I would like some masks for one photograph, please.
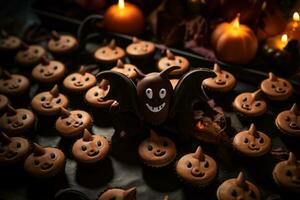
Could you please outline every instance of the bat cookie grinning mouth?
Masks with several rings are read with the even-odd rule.
[[[147,102],[146,104],[147,108],[152,112],[157,113],[155,112],[159,112],[165,107],[166,103],[165,102],[160,105],[155,107],[156,106],[150,106]]]

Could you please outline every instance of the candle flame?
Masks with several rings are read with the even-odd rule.
[[[119,0],[118,3],[119,10],[120,9],[124,9],[125,8],[125,4],[124,0]]]
[[[240,14],[238,14],[236,18],[233,20],[232,25],[234,29],[238,29],[240,25],[239,20]]]
[[[294,12],[293,16],[293,20],[296,21],[300,22],[298,21],[300,21],[300,17],[298,12]]]
[[[285,47],[286,46],[288,42],[288,38],[287,34],[283,34],[281,38],[282,45]]]

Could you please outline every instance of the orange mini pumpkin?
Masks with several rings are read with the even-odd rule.
[[[245,64],[251,61],[255,57],[257,50],[258,46],[258,42],[256,37],[254,33],[248,26],[239,24],[239,14],[236,19],[235,19],[230,23],[225,22],[218,25],[214,31],[211,38],[211,44],[214,49],[218,59],[227,62],[239,64]]]

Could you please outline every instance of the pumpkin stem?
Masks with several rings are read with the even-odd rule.
[[[289,153],[289,159],[288,157],[287,163],[290,165],[294,165],[297,161],[297,160],[294,153],[292,152]]]
[[[117,62],[117,63],[116,67],[122,69],[124,68],[124,65],[122,61],[121,60],[120,58]]]
[[[11,77],[11,73],[5,70],[3,70],[3,76],[2,74],[3,78],[4,79],[10,79]]]
[[[48,65],[50,64],[48,63],[50,63],[48,58],[46,56],[42,56],[41,60],[41,64],[45,66]]]
[[[40,145],[36,143],[33,143],[33,152],[34,156],[40,156],[45,154],[45,149]]]
[[[298,111],[298,107],[296,103],[294,103],[290,111],[296,115],[297,117]]]
[[[125,198],[123,199],[135,199],[136,197],[136,187],[132,187],[134,188],[131,188],[127,190],[125,190],[124,195]]]
[[[236,184],[240,187],[246,189],[244,188],[248,188],[248,186],[246,182],[244,173],[242,172],[240,172],[236,180]]]
[[[253,99],[257,100],[258,99],[260,98],[262,94],[262,90],[260,89],[252,93]]]
[[[167,48],[166,54],[168,59],[170,60],[174,60],[175,58],[174,54],[168,49]]]
[[[163,200],[169,200],[169,196],[167,195],[165,195]]]
[[[0,35],[0,37],[4,38],[8,38],[9,35],[8,34],[5,30],[1,30]]]
[[[51,35],[54,40],[59,40],[60,39],[60,35],[57,31],[53,30],[52,32],[51,30]]]
[[[21,50],[27,50],[29,47],[28,43],[27,45],[23,40],[21,43]]]
[[[70,112],[66,109],[64,107],[60,107],[61,111],[61,117],[62,119],[67,118],[70,116]]]
[[[106,80],[105,79],[101,80],[98,84],[98,87],[104,90],[107,90],[109,85],[109,82]]]
[[[93,139],[93,137],[91,133],[86,129],[84,129],[83,139],[82,137],[83,141],[92,141]]]
[[[250,134],[256,138],[260,137],[259,136],[258,132],[257,132],[256,127],[253,122],[250,126],[249,131],[248,129],[249,134]]]
[[[199,161],[204,161],[204,154],[202,149],[201,146],[198,146],[195,153],[194,153],[193,157],[196,159],[201,160]]]
[[[278,79],[271,71],[269,74],[269,79],[274,82],[278,80]]]
[[[4,132],[0,132],[0,140],[3,145],[6,145],[11,143],[11,141],[10,137],[7,136]]]
[[[17,111],[16,113],[16,109],[14,109],[11,105],[7,105],[7,110],[6,115],[8,116],[12,116],[16,115]]]
[[[141,41],[136,37],[133,37],[132,39],[133,43],[137,43]]]
[[[151,129],[150,132],[150,139],[155,141],[160,139],[159,138],[159,137],[157,133]]]
[[[111,49],[115,49],[116,45],[116,43],[115,39],[112,39],[109,44],[108,47]]]
[[[240,25],[239,21],[240,15],[240,13],[238,13],[236,17],[232,22],[232,26],[234,29],[238,29]]]
[[[59,96],[59,91],[57,83],[50,91],[50,93],[54,98],[55,96],[55,98]]]
[[[79,74],[83,75],[87,72],[86,71],[83,65],[81,66],[80,67],[80,68],[78,72]]]
[[[215,63],[214,66],[213,71],[217,73],[221,73],[222,70],[221,69],[219,65],[220,64]]]

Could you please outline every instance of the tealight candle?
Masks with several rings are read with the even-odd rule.
[[[300,17],[298,12],[295,12],[293,15],[293,20],[288,23],[286,27],[286,32],[288,36],[291,40],[295,39],[296,41],[297,39],[299,44],[300,42]]]
[[[283,50],[286,46],[288,43],[288,35],[286,34],[282,34],[284,35],[278,35],[274,37],[269,38],[266,42],[266,46],[270,49],[272,48],[278,50]]]
[[[143,32],[144,26],[144,16],[141,10],[136,6],[123,0],[119,0],[118,4],[115,4],[110,7],[109,7],[104,16],[104,27],[108,30],[114,32],[122,33],[130,35],[137,35]]]

